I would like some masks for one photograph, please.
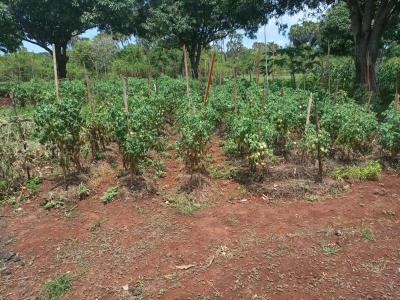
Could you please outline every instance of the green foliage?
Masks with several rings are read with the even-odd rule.
[[[360,106],[347,97],[343,97],[343,99],[337,99],[337,103],[332,103],[328,97],[327,100],[323,105],[323,114],[321,117],[321,125],[330,135],[335,144],[339,146],[342,151],[359,151],[367,149],[370,147],[378,126],[375,114],[372,112],[366,112],[363,107]]]
[[[49,193],[48,197],[42,205],[44,209],[49,210],[55,208],[59,208],[64,206],[65,198],[64,194],[59,194]]]
[[[204,167],[203,163],[206,155],[207,145],[211,135],[213,127],[210,121],[204,115],[199,108],[195,108],[196,103],[189,101],[189,107],[182,109],[179,113],[179,136],[178,147],[180,155],[183,157],[187,169],[191,172],[203,171]],[[190,104],[194,105],[191,112]]]
[[[110,202],[113,199],[118,196],[119,192],[118,190],[118,186],[112,186],[114,187],[110,187],[104,194],[101,199],[104,204],[106,204]]]
[[[72,287],[72,283],[73,277],[67,274],[62,274],[57,277],[53,280],[46,282],[44,287],[46,294],[46,299],[53,300],[57,300]]]
[[[81,114],[81,103],[74,99],[65,98],[67,99],[62,99],[61,103],[51,104],[43,104],[38,107],[34,114],[35,134],[39,141],[43,144],[53,145],[57,147],[60,153],[60,164],[64,171],[64,176],[72,160],[78,170],[80,169],[80,134],[83,121]]]
[[[320,152],[324,158],[329,155],[329,151],[331,148],[331,141],[329,133],[324,130],[325,129],[320,129],[318,136],[314,127],[315,126],[308,126],[302,139],[300,142],[300,146],[303,151],[307,154],[313,158],[317,157],[318,151],[318,143],[320,148]]]
[[[335,169],[332,174],[335,179],[344,179],[367,180],[377,180],[382,172],[382,167],[378,161],[367,161],[364,165],[360,166],[350,166],[340,167]]]
[[[195,212],[201,209],[201,204],[200,204],[196,202],[191,198],[176,196],[178,197],[172,198],[168,198],[166,202],[175,206],[176,207],[179,214],[185,216],[191,215]]]
[[[32,193],[36,193],[39,186],[41,184],[42,180],[41,176],[37,173],[34,173],[31,177],[31,178],[27,180],[25,185]]]
[[[90,191],[86,185],[82,182],[79,184],[78,191],[79,199],[82,200],[86,198],[90,195]]]
[[[395,112],[393,104],[384,114],[384,119],[379,128],[380,134],[380,142],[384,150],[389,151],[394,158],[400,151],[400,112]]]

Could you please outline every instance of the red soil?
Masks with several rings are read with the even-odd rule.
[[[45,181],[37,197],[23,204],[23,213],[16,217],[10,207],[3,207],[0,220],[1,247],[19,254],[23,263],[6,263],[12,275],[0,277],[0,299],[35,299],[42,291],[45,282],[67,272],[75,276],[70,289],[62,299],[150,299],[387,299],[400,299],[400,177],[394,174],[386,174],[377,182],[366,182],[354,184],[349,192],[311,204],[302,199],[272,204],[255,195],[244,192],[240,185],[228,179],[210,180],[211,184],[195,196],[209,206],[187,217],[177,214],[175,207],[165,204],[166,197],[174,195],[185,178],[183,164],[174,158],[174,151],[165,159],[167,175],[158,182],[160,195],[135,200],[125,192],[105,206],[99,199],[109,187],[116,184],[116,171],[111,168],[102,171],[96,182],[97,188],[90,198],[69,206],[63,210],[45,211],[40,205],[55,182]],[[211,151],[215,164],[220,164],[225,158],[215,143]],[[129,291],[122,289],[127,284]],[[1,240],[8,241],[1,246]]]

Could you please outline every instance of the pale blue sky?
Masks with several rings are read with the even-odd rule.
[[[274,42],[282,46],[288,44],[288,40],[287,36],[280,33],[276,24],[276,20],[271,20],[266,27],[267,42]],[[284,16],[278,20],[279,22],[288,25],[288,29],[292,25],[298,22],[304,18],[304,14],[299,14],[292,16]],[[257,33],[257,38],[253,40],[249,39],[250,38],[245,37],[243,41],[244,45],[249,48],[253,45],[255,41],[264,42],[264,26],[262,26]],[[43,52],[45,51],[41,48],[28,42],[24,42],[24,46],[30,51],[37,52]],[[94,37],[97,33],[97,29],[91,29],[81,35],[84,37],[90,38]]]

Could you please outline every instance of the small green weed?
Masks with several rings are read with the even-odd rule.
[[[365,227],[363,225],[360,231],[360,234],[363,239],[367,241],[371,241],[375,240],[375,235],[373,229],[369,227]]]
[[[108,203],[113,199],[118,196],[119,192],[118,190],[118,186],[112,186],[114,187],[110,187],[102,197],[101,199],[103,203],[107,204]]]
[[[305,200],[310,203],[316,203],[320,201],[320,197],[317,195],[315,195],[309,194],[305,196]]]
[[[328,255],[333,255],[337,253],[340,249],[340,247],[338,245],[334,244],[325,244],[321,243],[320,246],[321,251],[325,254]]]
[[[366,180],[377,180],[382,172],[382,167],[378,161],[369,161],[364,164],[366,165],[358,166],[349,166],[337,168],[334,170],[332,174],[335,179],[343,179]]]
[[[213,179],[227,179],[231,178],[231,170],[225,170],[227,171],[221,170],[219,170],[213,167],[209,167],[208,170],[210,174]]]
[[[168,198],[166,202],[168,204],[172,204],[176,207],[179,214],[184,216],[191,215],[202,208],[201,204],[194,201],[193,199],[185,197],[178,196],[173,198]]]
[[[82,181],[79,186],[78,192],[79,196],[79,199],[82,200],[86,198],[90,195],[90,191]]]
[[[58,195],[51,193],[49,193],[48,197],[42,206],[47,210],[49,210],[55,208],[59,208],[64,206],[65,198],[66,197],[62,194],[58,194]]]
[[[40,185],[42,181],[42,180],[39,174],[35,173],[36,174],[33,174],[31,178],[27,180],[25,184],[28,189],[33,193],[36,193],[38,188]]]
[[[238,223],[239,222],[238,218],[234,215],[227,215],[225,218],[226,222],[230,224],[228,225],[234,225]]]
[[[90,231],[93,232],[97,231],[101,226],[104,222],[104,221],[100,219],[101,220],[98,220],[91,225],[90,227]]]
[[[49,281],[45,283],[46,299],[52,300],[56,300],[58,299],[72,287],[72,276],[71,276],[67,274],[64,274],[57,277],[53,280]]]

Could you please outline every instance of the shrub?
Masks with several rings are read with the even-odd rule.
[[[383,149],[389,151],[394,158],[400,151],[400,112],[395,113],[393,105],[384,113],[384,119],[379,128],[380,136],[380,142]]]
[[[379,162],[375,161],[367,161],[364,165],[360,166],[349,166],[337,168],[333,171],[333,177],[336,179],[344,179],[367,180],[377,180],[382,172],[382,168]]]

